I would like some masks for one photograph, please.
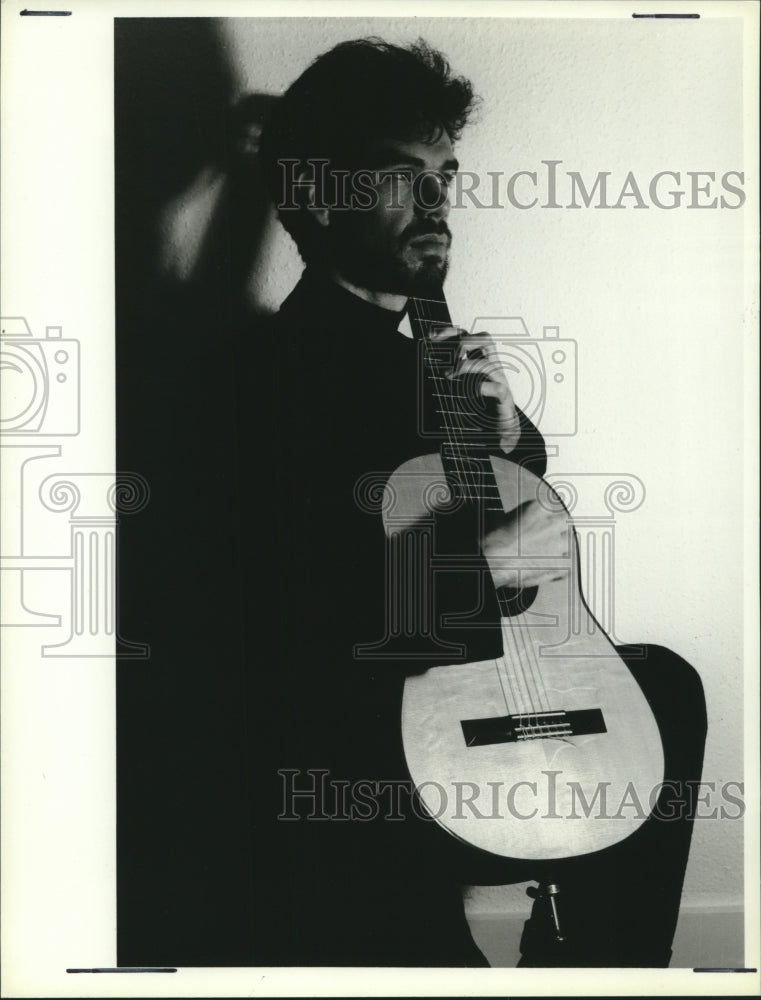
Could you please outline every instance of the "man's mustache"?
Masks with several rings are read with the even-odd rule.
[[[411,224],[403,233],[401,239],[401,243],[407,243],[415,239],[427,236],[443,236],[447,238],[447,242],[451,244],[452,238],[451,233],[445,221],[441,220],[440,221],[430,220],[431,221]]]

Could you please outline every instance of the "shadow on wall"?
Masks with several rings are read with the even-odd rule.
[[[214,19],[195,18],[149,19],[132,18],[116,20],[116,156],[118,272],[122,278],[140,281],[161,279],[178,282],[200,295],[224,293],[236,300],[245,299],[246,282],[273,215],[257,163],[258,140],[265,118],[277,98],[267,94],[248,94],[234,102],[234,80]],[[254,312],[262,311],[257,301],[248,303]]]
[[[255,964],[256,919],[252,835],[249,816],[252,655],[244,629],[247,610],[241,606],[240,521],[245,516],[237,489],[236,460],[244,444],[255,458],[256,429],[237,419],[234,388],[235,339],[241,333],[254,336],[263,311],[250,297],[248,278],[272,217],[256,163],[257,138],[274,97],[252,94],[235,103],[235,81],[212,18],[115,19],[116,445],[117,469],[137,471],[149,482],[150,500],[143,512],[120,523],[118,578],[119,633],[125,639],[150,645],[147,661],[120,660],[117,667],[117,833],[118,963],[127,966],[230,966]]]
[[[255,315],[267,312],[256,298],[249,279],[257,257],[266,250],[268,231],[274,220],[274,214],[258,162],[259,141],[264,122],[277,98],[267,94],[249,94],[240,98],[229,112],[227,141],[222,162],[204,165],[186,188],[164,206],[159,215],[159,266],[164,274],[192,285],[199,290],[224,290]]]

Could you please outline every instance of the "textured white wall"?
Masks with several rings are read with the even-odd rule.
[[[647,496],[640,509],[617,517],[616,635],[624,641],[652,641],[672,647],[696,666],[705,683],[709,714],[709,736],[704,778],[713,781],[742,780],[742,531],[743,211],[713,210],[475,209],[452,210],[453,264],[447,293],[455,319],[467,327],[477,315],[522,316],[535,337],[548,324],[579,343],[578,434],[556,440],[560,449],[550,463],[551,473],[631,473],[644,482]],[[619,20],[379,19],[274,19],[219,22],[243,91],[281,92],[316,55],[343,39],[374,34],[399,43],[421,36],[447,53],[454,67],[471,78],[484,101],[479,123],[467,130],[458,151],[463,168],[478,171],[542,170],[542,159],[553,159],[591,179],[601,170],[612,171],[613,200],[630,169],[645,191],[650,178],[660,170],[723,172],[743,169],[741,26],[737,20],[632,21],[627,14]],[[737,904],[742,898],[742,823],[707,819],[696,826],[684,900],[693,904]],[[260,299],[276,306],[296,281],[300,264],[287,238],[273,227],[269,252],[252,279]],[[515,890],[493,889],[476,892],[469,905],[476,910],[527,906]]]

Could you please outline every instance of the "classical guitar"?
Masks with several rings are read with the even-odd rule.
[[[563,551],[526,551],[518,531],[515,551],[507,553],[516,568],[552,567],[553,580],[538,587],[497,592],[502,613],[503,655],[494,661],[444,664],[406,678],[402,712],[402,736],[408,768],[423,806],[452,836],[498,856],[517,859],[554,860],[601,850],[629,837],[651,813],[663,774],[663,754],[656,721],[637,683],[585,603],[581,590],[578,545],[570,517],[550,485],[516,464],[490,454],[474,429],[468,408],[477,396],[444,374],[452,369],[445,342],[430,338],[435,329],[452,325],[443,294],[435,299],[411,299],[409,310],[414,332],[424,346],[424,375],[431,383],[446,440],[439,451],[406,462],[388,479],[383,512],[385,533],[394,541],[428,531],[432,521],[457,505],[471,509],[481,530],[532,500],[568,519],[568,543]]]

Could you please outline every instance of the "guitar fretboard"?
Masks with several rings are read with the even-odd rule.
[[[443,328],[453,326],[447,303],[442,293],[434,298],[413,297],[409,303],[409,315],[415,339],[424,344],[423,364],[428,393],[435,400],[439,426],[445,438],[440,451],[448,483],[458,497],[478,505],[485,511],[503,511],[502,503],[487,449],[484,443],[486,411],[478,389],[478,380],[471,377],[451,377],[462,347],[457,338],[437,340],[435,334]]]

